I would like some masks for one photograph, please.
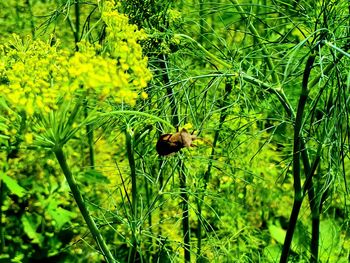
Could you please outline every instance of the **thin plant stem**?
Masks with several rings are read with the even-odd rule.
[[[204,175],[204,191],[205,191],[210,178],[211,170],[213,162],[215,155],[215,151],[216,147],[222,127],[228,114],[227,113],[227,100],[232,90],[232,80],[227,80],[225,87],[225,93],[223,97],[221,107],[224,109],[220,112],[219,123],[216,130],[215,130],[213,143],[212,146],[212,150],[210,155],[208,164],[207,169]],[[201,254],[202,232],[202,207],[205,196],[204,192],[198,199],[197,207],[198,211],[198,217],[197,240],[197,262],[200,262],[202,259]]]
[[[240,76],[244,80],[250,83],[265,89],[266,91],[276,95],[278,99],[286,111],[289,117],[293,119],[295,114],[292,107],[291,107],[290,103],[283,90],[279,83],[275,84],[275,85],[264,82],[247,74],[243,72],[230,72],[229,75],[236,77]],[[206,56],[211,59],[223,66],[226,67],[226,70],[232,70],[232,65],[214,55],[206,49],[199,43],[189,36],[182,34],[176,34],[176,36],[188,39],[189,40],[196,44],[199,49],[203,51]],[[319,76],[318,81],[321,76]]]
[[[271,58],[271,55],[266,48],[266,45],[262,42],[259,34],[252,22],[249,22],[248,27],[249,29],[252,33],[255,38],[255,39],[261,47],[262,48],[262,52],[264,56],[267,63],[267,65],[272,74],[271,73],[272,79],[272,81],[278,85],[280,83],[278,75],[276,70],[274,70],[274,65]],[[249,21],[249,20],[243,9],[237,0],[230,0],[230,1],[234,6],[237,10],[243,19]]]
[[[184,162],[181,160],[179,160],[179,165],[180,187],[180,195],[182,200],[182,222],[184,245],[184,258],[186,263],[191,262],[190,245],[190,232],[189,213],[189,207],[188,203],[189,199],[187,192],[186,175],[184,170],[185,168]]]
[[[185,34],[175,34],[175,37],[184,38],[189,40],[195,44],[196,44],[197,47],[204,52],[206,56],[223,66],[228,69],[231,69],[232,67],[232,65],[214,55],[214,54],[210,52],[206,49],[198,42],[196,41],[191,37]]]
[[[61,147],[56,147],[58,148],[53,149],[54,153],[59,164],[71,190],[71,191],[81,213],[86,223],[88,228],[98,247],[105,259],[107,263],[112,263],[117,262],[113,257],[102,236],[92,217],[90,215],[80,191],[78,187],[74,177],[67,163],[65,155]]]
[[[4,227],[3,214],[3,210],[2,210],[5,194],[5,188],[3,180],[0,179],[0,253],[1,255],[4,251],[5,247]]]
[[[161,72],[162,80],[166,88],[167,95],[169,99],[171,109],[171,113],[172,119],[171,117],[172,126],[177,126],[178,124],[177,109],[175,98],[173,94],[173,90],[171,86],[168,84],[170,84],[170,80],[167,62],[167,56],[165,55],[161,56],[160,54],[159,59],[159,67]],[[159,162],[159,167],[160,171],[159,178],[159,189],[163,189],[164,185],[164,176],[163,169],[160,169],[163,167],[164,161],[165,160],[160,159]],[[159,206],[159,222],[163,222],[164,218],[164,213],[163,206]],[[161,224],[159,224],[158,231],[159,236],[162,236],[162,228]],[[159,203],[162,204],[163,202],[163,195],[158,195],[159,199]],[[163,247],[163,239],[161,239],[160,243],[160,247]]]
[[[137,190],[136,173],[136,169],[134,153],[133,139],[132,136],[128,130],[127,128],[125,132],[126,140],[126,146],[129,165],[130,169],[131,183],[131,190],[132,194],[131,205],[132,212],[131,210],[132,217],[131,228],[133,234],[132,247],[129,254],[129,258],[128,262],[134,262],[136,258],[137,250],[136,229],[137,206]]]
[[[26,4],[28,7],[28,11],[30,15],[30,22],[31,28],[31,32],[33,39],[35,36],[35,31],[36,31],[35,29],[34,16],[32,8],[31,0],[26,0]]]
[[[200,29],[199,34],[199,43],[203,44],[204,28],[204,20],[205,22],[203,15],[204,17],[204,0],[199,0],[199,31]]]
[[[303,197],[307,192],[312,216],[312,227],[311,240],[310,249],[311,255],[310,262],[318,262],[313,260],[318,258],[318,254],[319,232],[319,227],[314,227],[317,225],[319,226],[319,218],[320,214],[317,212],[319,211],[316,200],[314,187],[313,180],[314,175],[319,164],[321,159],[321,153],[322,145],[320,144],[317,151],[316,156],[313,162],[312,167],[310,165],[308,156],[304,156],[307,154],[305,143],[306,142],[302,141],[301,146],[302,150],[301,155],[303,162],[305,174],[307,175],[303,186]]]
[[[89,155],[89,165],[91,169],[95,169],[95,162],[94,143],[93,139],[94,135],[93,130],[93,125],[92,123],[88,123],[87,125],[86,123],[86,132],[88,141]],[[84,113],[86,119],[89,115],[88,102],[88,100],[87,98],[84,102],[83,107],[84,105]]]
[[[185,262],[190,262],[191,255],[190,252],[190,235],[189,233],[190,229],[188,205],[189,199],[187,192],[186,179],[186,175],[183,169],[179,169],[179,175],[182,204],[183,215],[182,218],[183,237],[184,243],[184,254]],[[160,60],[160,67],[162,71],[163,81],[167,87],[167,93],[169,100],[171,108],[172,116],[172,125],[178,127],[179,123],[179,114],[173,90],[169,84],[170,82],[169,72],[167,64],[168,59],[166,55],[163,55],[163,59]],[[178,167],[183,168],[184,164],[182,158],[179,161]]]
[[[311,241],[310,246],[310,262],[314,263],[318,263],[319,253],[319,248],[320,226],[320,211],[321,213],[320,203],[314,192],[314,190],[312,187],[312,195],[311,195],[313,199],[309,200],[311,209],[312,223]],[[321,158],[320,154],[319,153],[316,157],[311,171],[312,175],[309,176],[312,176],[315,174],[316,170],[319,165]],[[310,195],[309,194],[309,199],[310,199]]]
[[[75,16],[75,24],[74,39],[76,47],[76,50],[78,50],[78,48],[77,44],[79,41],[80,22],[80,5],[79,0],[75,0],[74,8]]]
[[[153,246],[153,242],[152,217],[152,213],[149,213],[147,218],[148,226],[150,232],[149,241],[149,247],[150,249],[146,251],[147,260],[150,261],[151,261],[151,256],[152,252],[151,249]],[[146,176],[144,176],[145,186],[146,198],[146,202],[147,208],[149,208],[151,203],[150,201],[152,193],[152,189],[149,185],[148,180]]]
[[[300,173],[301,171],[300,162],[301,144],[303,116],[306,103],[308,96],[308,82],[312,67],[315,60],[315,55],[311,54],[307,60],[305,68],[303,77],[301,93],[299,99],[296,118],[294,128],[293,163],[293,170],[294,192],[294,199],[293,208],[291,214],[287,231],[284,242],[280,259],[280,263],[285,263],[287,262],[291,244],[294,233],[295,228],[303,199],[303,194],[301,184],[301,180]]]
[[[166,85],[167,97],[168,95],[170,106],[171,106],[172,124],[177,127],[179,124],[178,110],[175,97],[174,94],[174,92],[170,85]],[[160,59],[160,67],[162,70],[163,83],[168,84],[170,83],[169,72],[167,61],[168,59],[166,55],[162,55],[164,56]]]
[[[147,118],[152,119],[155,121],[162,123],[171,128],[174,128],[174,125],[173,125],[167,121],[157,116],[147,113],[139,111],[127,110],[120,110],[118,111],[111,111],[106,113],[102,113],[98,115],[96,115],[96,118],[100,118],[112,116],[117,115],[124,115],[141,116]]]

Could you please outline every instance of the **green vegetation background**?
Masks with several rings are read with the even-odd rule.
[[[350,6],[348,1],[271,1],[135,0],[125,1],[11,0],[0,2],[0,143],[1,147],[0,164],[0,262],[166,262],[291,262],[348,262],[350,255],[348,172],[349,164],[349,76]],[[154,146],[162,133],[173,133],[184,127],[198,136],[193,146],[168,157],[159,157]],[[112,255],[107,254],[76,201],[78,194]],[[69,182],[70,172],[78,188],[76,193]],[[63,167],[65,158],[69,167]]]

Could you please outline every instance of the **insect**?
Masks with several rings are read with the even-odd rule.
[[[196,135],[190,134],[187,130],[183,128],[181,131],[171,134],[165,134],[161,135],[157,142],[156,147],[157,151],[160,156],[166,156],[179,151],[183,148],[193,146],[192,141],[196,139]]]

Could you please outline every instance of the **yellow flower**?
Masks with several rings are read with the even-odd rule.
[[[141,94],[141,98],[143,99],[147,99],[148,98],[148,94],[146,92],[142,91]]]
[[[31,133],[27,133],[24,135],[25,141],[27,144],[32,144],[33,142],[33,134]]]

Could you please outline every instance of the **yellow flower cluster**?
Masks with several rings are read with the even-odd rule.
[[[79,52],[77,52],[70,58],[68,70],[71,81],[70,85],[76,90],[80,88],[84,91],[86,91],[91,95],[97,97],[99,101],[102,101],[109,96],[113,97],[117,101],[123,101],[127,103],[131,103],[137,97],[137,93],[133,92],[129,87],[129,75],[123,71],[117,63],[117,60],[106,56],[97,55],[95,47],[86,42],[81,42],[79,45]]]
[[[117,64],[124,73],[127,74],[129,83],[134,87],[141,89],[146,87],[152,76],[147,66],[148,63],[147,58],[142,55],[142,49],[138,41],[146,39],[146,33],[141,29],[139,31],[136,25],[129,24],[128,17],[115,11],[113,1],[105,1],[102,11],[102,19],[106,25],[106,40],[104,44],[106,51],[109,55],[117,60]]]
[[[52,46],[48,43],[38,40],[21,40],[18,36],[14,36],[14,41],[4,46],[0,46],[0,88],[3,96],[11,108],[24,111],[30,116],[37,112],[48,112],[55,108],[59,100],[68,99],[76,95],[78,90],[86,94],[92,95],[100,101],[104,101],[108,97],[119,103],[121,102],[134,105],[140,93],[142,98],[148,97],[142,90],[150,80],[152,76],[150,71],[147,67],[147,57],[143,56],[141,47],[138,42],[146,37],[145,33],[134,25],[130,25],[126,16],[118,13],[114,8],[113,2],[105,1],[101,10],[101,17],[106,26],[106,38],[102,46],[90,44],[84,41],[79,44],[79,51],[72,53],[60,48],[58,44]]]
[[[36,111],[40,111],[47,112],[56,107],[57,97],[65,95],[67,86],[61,84],[68,81],[66,68],[68,63],[67,59],[68,55],[64,50],[58,50],[57,46],[52,46],[42,41],[21,40],[18,36],[14,35],[14,40],[7,45],[1,47],[0,54],[2,59],[0,63],[0,75],[2,79],[0,86],[2,93],[10,107],[15,107],[26,112],[28,115],[32,115]]]

